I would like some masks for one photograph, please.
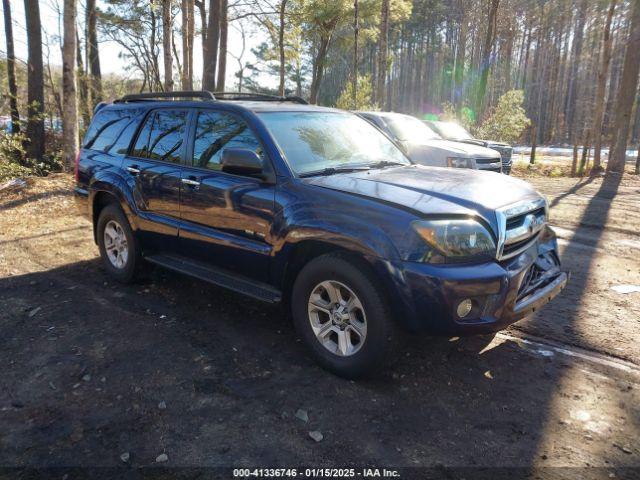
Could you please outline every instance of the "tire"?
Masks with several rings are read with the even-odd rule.
[[[121,208],[115,204],[108,204],[100,213],[96,227],[98,244],[104,268],[112,278],[122,283],[130,283],[137,279],[141,269],[142,260],[140,248],[127,219]],[[123,249],[113,248],[114,242],[109,242],[108,237],[114,237],[114,228],[119,241],[118,245],[123,246]],[[105,237],[105,230],[108,231]]]
[[[311,260],[299,273],[293,286],[291,304],[294,326],[314,358],[323,368],[339,376],[347,378],[358,378],[372,373],[388,361],[397,340],[394,322],[390,313],[389,302],[369,271],[341,255],[327,254]],[[338,302],[332,303],[336,296],[341,302],[351,306],[349,310],[336,308]],[[356,300],[349,299],[355,294]]]

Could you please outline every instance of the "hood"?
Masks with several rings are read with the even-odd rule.
[[[307,183],[364,197],[390,205],[412,211],[419,215],[470,215],[479,214],[492,225],[496,223],[495,209],[521,201],[542,198],[528,183],[508,176],[474,170],[432,167],[417,165],[407,166],[307,178],[302,179]]]
[[[494,158],[499,157],[499,153],[492,150],[476,144],[450,141],[448,140],[434,139],[425,141],[418,143],[414,143],[404,142],[410,155],[423,153],[433,149],[438,149],[446,152],[451,156],[461,156],[467,158]]]
[[[488,148],[499,147],[503,148],[510,147],[510,145],[506,143],[498,141],[481,139],[465,139],[460,141],[465,143],[472,144],[480,145]]]

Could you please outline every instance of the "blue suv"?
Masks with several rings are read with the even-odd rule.
[[[381,367],[401,331],[425,331],[433,334],[458,335],[494,332],[535,311],[558,294],[567,282],[567,274],[561,271],[555,235],[547,224],[547,202],[524,181],[480,171],[426,167],[412,164],[392,141],[368,122],[349,112],[310,105],[298,98],[233,93],[177,92],[126,96],[111,104],[98,106],[77,158],[75,196],[93,223],[94,236],[106,271],[120,282],[132,282],[148,262],[271,303],[282,302],[290,310],[295,327],[317,362],[334,373],[353,378]]]

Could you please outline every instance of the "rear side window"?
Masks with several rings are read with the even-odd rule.
[[[114,109],[110,108],[99,112],[95,115],[84,138],[83,144],[83,148],[124,156],[144,110],[131,108],[121,109]]]
[[[180,162],[180,156],[185,134],[188,112],[185,110],[158,110],[150,114],[141,130],[132,153],[133,156],[177,163]]]

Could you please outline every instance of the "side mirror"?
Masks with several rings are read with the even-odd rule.
[[[258,175],[263,174],[262,161],[258,155],[253,151],[249,149],[239,148],[227,148],[223,150],[221,160],[221,170],[227,173],[241,175]]]

